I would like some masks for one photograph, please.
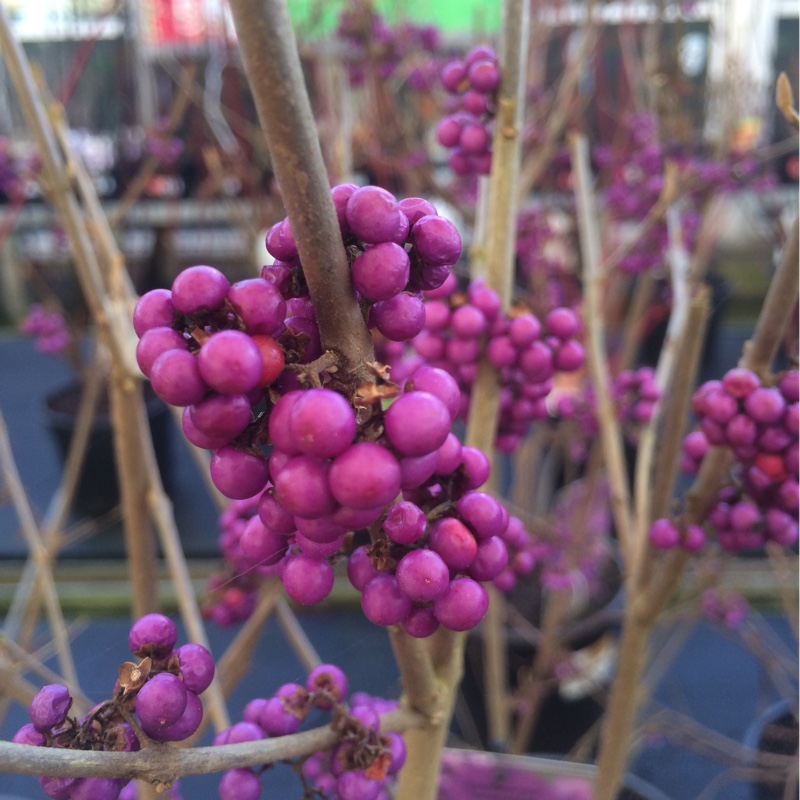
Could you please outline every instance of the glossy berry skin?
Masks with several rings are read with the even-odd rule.
[[[143,725],[153,729],[168,727],[176,723],[184,712],[187,701],[187,689],[180,678],[170,673],[162,672],[150,677],[137,693],[135,703],[136,712]]]
[[[301,717],[289,711],[281,698],[276,696],[268,699],[258,718],[258,723],[269,736],[278,736],[287,735],[298,731],[303,721]]]
[[[350,445],[356,433],[356,423],[354,411],[346,399],[339,393],[324,388],[305,390],[293,405],[289,418],[289,431],[294,440],[294,444],[299,450],[307,455],[322,459],[335,457],[342,454]]]
[[[219,792],[220,800],[258,800],[261,796],[261,783],[257,775],[251,769],[239,768],[225,772],[220,783]]]
[[[214,310],[220,307],[224,301],[230,287],[228,280],[220,271],[210,266],[200,265],[183,270],[173,281],[171,292],[171,301],[176,310],[185,314],[192,314],[199,311]]]
[[[47,731],[60,725],[65,719],[72,703],[72,699],[66,686],[59,684],[49,684],[42,687],[32,700],[29,707],[29,714],[31,721],[38,731]]]
[[[442,595],[448,586],[450,576],[448,567],[439,555],[432,550],[424,549],[417,549],[408,553],[400,559],[397,566],[396,575],[398,586],[412,601],[422,603],[431,601]]]
[[[202,694],[210,685],[216,672],[213,658],[208,650],[204,646],[194,643],[187,643],[178,648],[175,652],[178,657],[182,679],[187,689],[196,694]]]
[[[185,708],[176,722],[171,725],[165,726],[157,724],[141,722],[143,729],[148,736],[156,741],[169,742],[177,742],[185,740],[194,734],[199,728],[203,718],[203,706],[201,701],[195,693],[187,690]]]
[[[225,330],[213,334],[202,346],[198,355],[198,365],[201,377],[214,390],[225,395],[244,394],[255,388],[261,379],[263,365],[260,350],[251,337],[244,332],[233,330]]]
[[[653,547],[660,549],[672,549],[680,543],[680,535],[678,530],[670,520],[666,519],[658,519],[652,523],[649,534],[650,541]]]
[[[487,591],[481,584],[466,576],[460,576],[451,581],[446,591],[434,601],[433,606],[434,615],[442,625],[453,631],[466,631],[476,626],[484,616],[488,608],[489,599]]]
[[[388,504],[399,494],[401,478],[400,468],[396,460],[388,450],[374,443],[364,442],[353,445],[333,462],[329,475],[329,485],[335,499],[344,506],[357,509],[366,509]]]
[[[365,616],[376,625],[388,626],[398,623],[405,619],[411,610],[413,601],[401,590],[395,577],[384,573],[380,573],[365,586],[361,596],[361,603]]]
[[[128,636],[128,645],[133,654],[142,657],[146,655],[164,656],[173,649],[177,641],[178,633],[176,625],[170,618],[158,613],[152,613],[141,617],[133,623]]]
[[[170,327],[175,317],[175,310],[172,300],[171,290],[159,288],[147,292],[140,297],[136,304],[133,314],[133,325],[135,333],[141,338],[147,330],[157,327]]]
[[[446,406],[438,397],[423,391],[416,391],[402,395],[394,401],[384,415],[386,434],[392,444],[403,456],[421,456],[432,452],[442,445],[450,432],[451,426],[451,418]]]
[[[226,446],[214,452],[210,464],[210,472],[213,483],[225,496],[234,499],[245,499],[253,496],[263,490],[269,478],[269,468],[266,459],[258,454],[238,449],[232,446]]]
[[[205,396],[209,388],[201,376],[196,357],[186,350],[174,348],[162,352],[151,365],[149,375],[153,389],[158,396],[168,404],[178,406],[187,406],[200,402]]]
[[[323,560],[304,555],[298,555],[288,558],[281,577],[286,591],[290,598],[301,605],[313,605],[320,602],[328,596],[333,586],[334,578],[333,570],[329,564]]]

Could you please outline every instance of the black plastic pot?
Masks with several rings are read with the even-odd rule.
[[[78,514],[85,517],[99,517],[111,511],[121,501],[115,461],[112,424],[107,396],[103,396],[93,422],[83,466],[76,488],[72,509]],[[66,458],[74,431],[81,390],[78,384],[72,384],[47,396],[45,403],[45,412],[48,428],[63,462]],[[169,427],[171,423],[169,408],[155,396],[147,383],[145,387],[146,408],[159,468],[165,487],[169,488],[170,466]]]
[[[788,702],[782,700],[767,708],[753,723],[746,732],[744,742],[745,746],[755,751],[796,757],[798,752],[798,720],[796,711],[791,708]],[[786,776],[776,769],[772,780],[753,783],[752,796],[754,800],[781,800],[786,796]]]
[[[526,748],[526,753],[567,754],[600,718],[605,708],[588,692],[569,692],[553,690],[542,701],[536,726]],[[560,635],[561,643],[574,653],[600,647],[614,647],[619,621],[614,605],[619,594],[621,577],[618,564],[611,560],[603,572],[603,578],[592,592],[565,622]],[[459,724],[458,715],[454,722],[454,731],[469,745],[485,750],[493,748],[489,739],[483,668],[483,638],[480,626],[469,635],[465,650],[464,674],[460,688],[461,713],[471,724]],[[518,687],[521,674],[532,666],[536,653],[536,645],[510,627],[505,631],[508,687],[512,691]],[[535,576],[520,583],[507,599],[519,614],[534,625],[540,625],[542,590]]]

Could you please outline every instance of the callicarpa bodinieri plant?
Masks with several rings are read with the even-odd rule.
[[[175,622],[152,607],[152,555],[135,492],[123,491],[134,592],[134,616],[127,644],[135,660],[123,662],[106,700],[90,708],[67,683],[49,682],[29,702],[30,721],[0,748],[1,768],[38,776],[46,797],[111,800],[134,795],[132,779],[177,793],[181,776],[217,772],[222,800],[254,800],[269,792],[270,765],[280,761],[294,766],[303,796],[349,800],[458,798],[459,778],[482,775],[477,760],[458,777],[443,755],[462,673],[466,635],[480,625],[488,647],[487,672],[502,690],[503,594],[539,566],[544,584],[559,598],[549,619],[554,628],[574,576],[591,583],[602,555],[595,530],[613,526],[625,593],[618,661],[602,727],[591,797],[615,799],[627,766],[650,635],[692,558],[713,545],[729,551],[757,545],[792,545],[797,537],[797,370],[770,371],[797,299],[797,224],[787,243],[756,328],[737,368],[693,392],[710,302],[700,266],[690,265],[686,248],[704,237],[678,209],[678,196],[695,192],[697,173],[640,141],[651,129],[640,118],[634,126],[639,161],[659,162],[661,182],[636,184],[636,198],[615,190],[627,177],[616,173],[605,193],[610,216],[628,215],[641,227],[658,206],[657,228],[670,298],[669,321],[656,366],[610,370],[605,297],[613,267],[630,277],[657,269],[634,248],[604,256],[587,138],[576,131],[565,141],[580,270],[579,290],[548,263],[547,300],[514,295],[515,266],[533,276],[547,259],[523,258],[517,235],[533,222],[518,210],[529,31],[527,2],[506,0],[499,49],[481,45],[442,65],[441,80],[453,106],[435,133],[456,176],[478,180],[481,202],[468,254],[457,226],[428,199],[328,178],[286,4],[280,0],[231,0],[239,48],[286,212],[265,234],[270,262],[254,277],[232,282],[213,265],[194,265],[179,272],[170,285],[135,298],[122,279],[103,287],[75,214],[73,194],[58,198],[118,372],[132,363],[178,416],[187,442],[210,453],[205,474],[213,491],[229,501],[220,519],[223,562],[200,608],[185,586],[180,598],[192,641],[179,645]],[[283,593],[299,606],[315,606],[331,594],[337,568],[352,584],[367,620],[386,628],[400,673],[401,698],[376,698],[358,691],[335,663],[317,664],[270,695],[251,698],[237,722],[227,716],[217,663],[204,642],[202,621],[254,631]],[[573,427],[569,460],[587,471],[555,504],[557,519],[536,529],[500,492],[499,455],[518,458],[540,423],[557,418]],[[3,17],[3,42],[51,178],[66,170],[19,47],[14,49]],[[532,681],[512,727],[502,698],[490,697],[492,738],[497,748],[524,753],[542,703],[541,682]],[[158,486],[141,488],[176,576],[183,574]],[[120,419],[138,414],[129,374],[113,384]],[[131,461],[127,481],[147,473],[148,455],[132,437],[120,446]],[[532,672],[545,680],[556,656],[541,646]],[[676,500],[673,489],[680,469],[696,476],[691,489]],[[190,746],[210,719],[217,731],[211,747]],[[537,779],[538,800],[569,790]],[[129,338],[106,315],[124,307]],[[354,20],[347,18],[346,35],[370,48]],[[705,604],[724,620],[726,612],[710,593]],[[380,26],[372,29],[388,49],[392,37]],[[637,450],[633,467],[626,462],[625,443]],[[394,54],[375,61],[393,73]],[[92,208],[91,192],[81,184],[82,202]],[[469,260],[470,280],[454,273]],[[685,436],[693,411],[700,427]],[[350,65],[354,85],[364,77]]]

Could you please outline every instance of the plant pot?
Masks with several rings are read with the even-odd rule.
[[[120,495],[115,460],[112,426],[108,396],[103,394],[93,421],[82,469],[77,483],[72,507],[75,512],[84,517],[99,517],[109,512],[120,503]],[[45,400],[45,410],[47,426],[64,464],[74,431],[81,395],[79,384],[72,384],[48,395]],[[146,409],[159,468],[165,487],[169,487],[170,465],[169,428],[171,423],[169,409],[152,391],[149,384],[145,384]]]
[[[751,725],[746,731],[744,741],[745,746],[754,751],[791,756],[796,756],[798,751],[798,720],[796,711],[786,700],[781,700],[766,709]],[[753,800],[781,800],[787,796],[786,775],[780,773],[776,768],[773,780],[754,783],[752,793]]]
[[[596,774],[595,765],[573,763],[555,759],[527,756],[518,756],[454,749],[444,749],[440,778],[439,800],[592,800],[592,782]],[[623,786],[617,796],[618,800],[670,800],[661,791],[635,776],[627,775],[623,779]]]
[[[529,753],[567,754],[600,718],[605,708],[594,698],[592,690],[609,682],[611,668],[616,652],[616,635],[619,622],[612,606],[619,595],[621,576],[617,562],[613,559],[608,562],[598,586],[578,603],[565,621],[561,631],[561,644],[571,652],[571,660],[590,676],[591,680],[566,677],[542,700],[536,726],[525,750]],[[484,642],[480,626],[468,638],[465,651],[464,673],[460,689],[460,698],[473,724],[461,726],[456,718],[455,728],[460,737],[470,745],[483,750],[493,749],[488,734],[487,710],[485,702],[483,659]],[[532,666],[536,653],[536,645],[509,626],[505,632],[508,688],[512,692],[519,687],[521,674]],[[521,581],[507,599],[521,616],[537,627],[540,623],[544,592],[535,577],[531,580]]]

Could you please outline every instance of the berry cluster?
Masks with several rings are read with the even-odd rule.
[[[453,631],[470,630],[481,620],[488,606],[488,594],[480,582],[497,581],[501,588],[511,587],[516,575],[532,570],[533,560],[527,555],[532,544],[519,519],[509,517],[503,505],[490,495],[464,486],[461,476],[456,475],[449,480],[408,493],[406,499],[389,507],[381,526],[382,538],[357,548],[348,560],[348,576],[353,586],[361,592],[361,605],[366,617],[376,624],[387,626],[399,623],[413,637],[428,637],[441,625]],[[509,562],[509,544],[516,560]],[[481,464],[481,471],[488,471],[488,465]],[[457,441],[452,443],[453,451],[459,447]]]
[[[532,542],[520,520],[508,516],[496,499],[475,491],[488,477],[488,460],[476,449],[463,446],[449,430],[460,392],[450,375],[433,367],[421,367],[382,417],[386,447],[371,442],[369,449],[350,444],[341,455],[323,460],[317,445],[324,431],[337,432],[347,419],[349,442],[355,418],[340,394],[322,388],[290,393],[280,400],[273,417],[275,448],[271,460],[285,462],[276,479],[259,498],[233,503],[220,519],[223,530],[220,540],[226,566],[212,581],[207,615],[226,626],[249,616],[261,577],[279,574],[290,597],[303,605],[321,601],[333,585],[332,563],[347,556],[350,579],[361,592],[365,614],[376,624],[389,625],[424,612],[430,626],[473,627],[485,612],[483,589],[472,582],[491,580],[504,591],[533,568]],[[442,597],[459,574],[474,580],[457,584],[459,592],[472,592],[477,600],[457,618]],[[353,476],[341,484],[342,456],[355,449],[371,461],[356,461]],[[332,495],[366,507],[338,506],[322,517],[307,516],[323,510],[315,505]],[[350,531],[362,530],[373,527],[375,542],[363,546]],[[395,475],[384,492],[380,471]],[[396,602],[391,608],[386,594],[397,587]],[[406,499],[383,510],[402,490]],[[410,419],[427,419],[427,425],[412,427]],[[425,582],[422,593],[414,590],[414,580]],[[363,494],[377,488],[383,493],[379,498]],[[303,404],[283,415],[287,403]],[[382,579],[367,589],[366,584],[380,575]],[[296,452],[300,441],[306,451]],[[426,451],[441,440],[438,449]]]
[[[797,514],[800,500],[798,480],[798,401],[800,386],[797,370],[784,373],[774,386],[764,386],[756,374],[744,368],[733,368],[720,380],[708,381],[697,390],[692,401],[692,409],[699,420],[699,429],[688,434],[684,440],[681,466],[687,473],[696,474],[711,444],[730,448],[734,461],[731,473],[732,483],[722,488],[707,520],[715,530],[719,543],[724,549],[734,551],[757,548],[769,540],[787,546],[794,543],[798,536]],[[665,549],[681,544],[691,550],[701,549],[705,536],[698,525],[690,525],[683,531],[671,520],[661,519],[654,522],[650,532],[653,545]]]
[[[178,274],[170,290],[155,289],[142,296],[135,307],[133,321],[139,340],[136,351],[137,362],[158,396],[170,405],[185,406],[181,423],[188,440],[197,446],[216,451],[211,475],[218,488],[227,496],[243,498],[254,495],[267,481],[266,459],[258,448],[259,427],[253,413],[268,400],[266,391],[285,370],[284,348],[275,339],[291,326],[284,322],[288,305],[278,289],[265,278],[247,279],[231,285],[222,273],[210,266],[194,266]],[[304,354],[292,352],[297,359]]]
[[[435,26],[427,25],[419,26],[407,21],[395,27],[389,26],[383,17],[368,5],[344,11],[340,15],[336,35],[344,45],[342,52],[351,86],[361,86],[369,69],[374,69],[379,80],[386,80],[396,75],[402,64],[408,67],[407,76],[409,86],[416,91],[430,91],[438,71],[438,61],[435,54],[440,45],[440,32]]]
[[[578,258],[574,240],[576,227],[572,205],[530,204],[520,210],[517,220],[517,234],[515,244],[515,252],[520,271],[526,279],[531,290],[530,299],[534,313],[542,317],[551,309],[558,307],[576,308],[580,304],[581,294]]]
[[[737,629],[742,626],[750,611],[749,604],[743,596],[733,591],[716,588],[711,588],[704,591],[701,598],[701,610],[706,617],[730,629]]]
[[[264,446],[270,443],[267,426],[276,401],[290,389],[299,388],[298,372],[321,355],[320,337],[288,218],[273,226],[267,234],[267,248],[279,261],[263,268],[261,277],[230,284],[221,272],[210,266],[194,266],[178,274],[170,290],[158,289],[141,296],[134,312],[134,327],[140,338],[136,355],[141,371],[149,378],[157,395],[170,404],[184,406],[182,427],[190,442],[213,452],[211,478],[222,493],[233,499],[248,499],[263,489],[270,477]],[[422,198],[410,198],[397,202],[389,192],[374,186],[341,185],[331,191],[352,269],[353,283],[371,325],[388,339],[402,341],[417,335],[424,322],[424,307],[419,292],[442,285],[462,251],[457,229]]]
[[[456,175],[488,175],[491,168],[492,148],[492,125],[495,113],[496,95],[501,77],[497,58],[492,47],[478,46],[468,52],[463,60],[452,61],[443,68],[441,74],[442,85],[455,100],[451,113],[440,122],[436,131],[436,139],[444,147],[449,149],[448,164]]]
[[[460,236],[454,225],[439,215],[433,205],[422,198],[412,197],[397,201],[391,193],[377,186],[356,187],[350,183],[334,187],[332,194],[341,233],[350,261],[353,285],[369,315],[369,324],[390,340],[401,341],[411,338],[421,329],[424,313],[420,292],[441,286],[460,257],[462,248]],[[302,273],[299,257],[288,218],[273,226],[267,234],[266,244],[268,251],[284,265],[292,266]]]
[[[40,353],[55,354],[63,352],[71,343],[71,335],[64,318],[58,311],[49,311],[41,304],[35,303],[30,308],[28,313],[19,325],[20,332],[34,338],[36,348]]]
[[[465,293],[456,292],[445,298],[430,299],[426,304],[425,328],[412,342],[414,349],[426,362],[448,371],[457,379],[461,390],[460,417],[467,418],[469,397],[477,372],[479,359],[484,355],[500,373],[500,412],[496,445],[502,452],[513,452],[527,433],[532,421],[545,418],[548,413],[544,400],[552,388],[552,377],[556,371],[575,371],[583,365],[584,349],[575,337],[580,331],[580,319],[568,308],[553,309],[547,316],[544,325],[531,313],[519,306],[508,315],[502,314],[499,296],[480,281],[473,281]]]
[[[706,533],[702,526],[694,523],[681,526],[669,518],[659,518],[651,524],[648,534],[651,545],[657,549],[670,550],[677,547],[681,547],[688,552],[696,552],[702,549],[706,543]]]
[[[218,539],[223,562],[221,571],[210,576],[206,595],[202,608],[204,617],[223,627],[228,627],[247,620],[256,606],[258,590],[263,578],[276,574],[276,566],[255,565],[244,555],[240,544],[243,533],[249,521],[257,515],[260,494],[252,498],[232,501],[219,517],[220,534]]]
[[[396,708],[396,703],[371,697],[363,693],[353,693],[348,702],[348,680],[336,665],[323,664],[311,671],[304,685],[293,683],[283,684],[271,697],[255,698],[244,707],[243,720],[216,735],[213,745],[224,745],[297,733],[313,708],[332,713],[331,725],[341,738],[331,752],[314,753],[303,762],[301,772],[303,783],[311,786],[317,795],[332,800],[375,800],[386,796],[385,789],[388,779],[398,771],[405,761],[405,747],[402,737],[396,733],[380,733],[380,715]],[[257,800],[261,795],[260,769],[254,768],[239,768],[226,771],[220,783],[220,800]]]
[[[627,223],[643,221],[657,203],[664,188],[664,173],[667,160],[672,161],[679,169],[684,186],[689,190],[683,194],[685,207],[681,217],[681,226],[685,248],[691,252],[695,248],[701,216],[700,211],[704,199],[713,195],[740,189],[744,186],[756,191],[762,191],[770,186],[775,177],[764,174],[763,168],[754,158],[732,152],[724,162],[713,162],[704,157],[694,157],[674,149],[668,150],[659,143],[655,118],[649,115],[641,114],[632,117],[628,125],[626,141],[620,136],[621,145],[595,147],[592,158],[605,177],[604,203],[609,217],[621,224],[621,231]],[[621,271],[631,274],[662,267],[668,241],[667,225],[662,222],[651,226],[633,245],[619,263]]]
[[[142,745],[141,736],[160,742],[185,740],[199,728],[203,717],[203,707],[199,696],[211,683],[215,670],[211,654],[201,645],[189,643],[176,648],[178,632],[174,622],[160,614],[149,614],[136,621],[130,630],[128,643],[131,651],[141,661],[122,664],[112,699],[97,705],[81,720],[67,716],[73,701],[68,688],[59,684],[46,685],[36,694],[29,707],[30,723],[23,726],[13,737],[14,742],[38,746],[109,751],[137,751]],[[39,781],[47,796],[56,800],[117,800],[128,782],[124,779],[40,777]],[[138,730],[130,725],[134,715],[138,720]]]
[[[376,403],[366,424],[358,425],[355,410],[336,392],[323,388],[287,393],[278,402],[270,418],[269,433],[274,446],[269,465],[273,479],[259,501],[258,516],[247,523],[238,542],[242,553],[254,565],[276,564],[288,595],[299,604],[314,604],[328,596],[334,581],[331,559],[353,548],[347,533],[375,526],[384,516],[384,510],[401,493],[428,493],[441,505],[445,489],[457,497],[481,485],[488,478],[488,461],[479,451],[462,445],[450,431],[460,395],[454,380],[444,371],[424,367],[385,410]],[[374,603],[364,600],[366,616],[380,624],[395,624],[411,610],[411,599],[404,605],[405,613],[390,621],[387,613],[370,611]],[[395,506],[391,506],[382,522],[384,530]],[[478,605],[479,616],[468,627],[476,625],[486,609]],[[425,527],[425,513],[420,509],[418,523]]]
[[[647,367],[643,367],[636,369],[626,369],[614,376],[611,388],[611,395],[624,435],[631,444],[636,445],[641,427],[651,419],[655,404],[660,397],[660,391],[654,379],[654,369]],[[581,462],[586,456],[586,443],[597,438],[599,434],[599,424],[596,411],[596,397],[592,384],[584,383],[578,392],[562,392],[556,399],[556,411],[561,419],[574,421],[578,435],[571,443],[571,454]]]

